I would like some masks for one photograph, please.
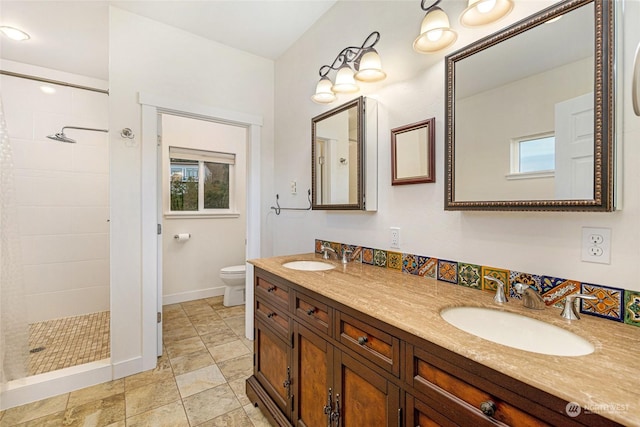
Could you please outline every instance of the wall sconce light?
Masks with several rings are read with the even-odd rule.
[[[382,80],[386,77],[386,73],[382,70],[380,57],[374,47],[378,42],[380,38],[380,32],[374,31],[368,36],[360,47],[346,47],[338,54],[331,65],[323,65],[319,70],[320,79],[316,87],[316,91],[312,98],[313,102],[325,104],[333,102],[336,98],[336,93],[353,93],[360,90],[356,81],[369,82],[374,82]],[[331,70],[337,70],[334,84],[328,76]]]
[[[457,33],[451,29],[448,16],[441,8],[437,6],[441,0],[436,0],[430,7],[425,7],[425,0],[421,0],[421,9],[427,12],[421,23],[420,35],[415,40],[413,44],[414,51],[421,53],[434,53],[447,47],[454,43],[457,38]]]
[[[457,38],[457,33],[451,29],[447,14],[438,6],[441,0],[436,0],[430,7],[425,7],[425,0],[421,0],[421,9],[427,12],[422,22],[421,27],[420,34],[415,40],[413,44],[414,50],[420,53],[433,53],[443,49],[449,46],[455,42]],[[466,27],[472,27],[484,25],[494,22],[510,13],[514,6],[513,0],[468,0],[467,7],[462,13],[460,17],[460,23]]]
[[[514,5],[512,0],[468,0],[468,6],[462,13],[460,17],[460,22],[463,26],[470,27],[485,25],[494,22],[510,13]]]

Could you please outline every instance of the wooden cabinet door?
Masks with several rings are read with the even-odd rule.
[[[339,423],[332,424],[335,427],[397,427],[401,426],[400,399],[400,392],[399,387],[380,375],[343,352],[336,350],[334,357],[334,411],[338,410],[340,415]]]
[[[268,394],[287,417],[291,415],[290,395],[291,369],[291,346],[259,320],[256,318],[255,337],[256,341],[255,346],[255,359],[254,373]]]
[[[332,345],[316,334],[298,323],[294,323],[294,378],[298,380],[293,383],[294,402],[293,425],[300,427],[327,427],[329,420],[329,411],[324,411],[332,381],[332,365],[334,349]]]

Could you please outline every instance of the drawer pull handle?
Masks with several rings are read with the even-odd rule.
[[[273,318],[276,314],[275,312],[272,312],[268,314],[267,317],[269,318]]]
[[[268,292],[270,293],[275,291],[277,288],[276,286],[272,286],[268,288],[267,291]]]
[[[489,400],[490,401],[485,401],[480,404],[480,409],[483,413],[484,414],[489,417],[493,417],[497,409],[495,404],[493,401]]]
[[[368,341],[368,337],[364,336],[361,336],[360,338],[359,336],[357,340],[360,345],[363,345],[367,343]]]
[[[311,308],[306,311],[306,314],[310,316],[314,314],[315,312],[315,308]]]

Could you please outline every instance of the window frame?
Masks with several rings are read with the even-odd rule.
[[[555,169],[542,170],[527,172],[520,172],[520,145],[522,142],[555,137],[555,132],[551,131],[541,133],[512,138],[509,145],[510,153],[510,169],[509,173],[505,175],[507,180],[533,179],[546,178],[553,178],[555,175]]]
[[[166,188],[166,199],[164,216],[167,218],[236,218],[240,216],[237,207],[236,169],[235,165],[236,159],[236,153],[230,153],[179,147],[169,145],[168,150],[169,176],[169,184]],[[171,171],[171,158],[176,158],[184,160],[198,161],[198,210],[182,211],[171,210],[171,188],[170,181],[172,176]],[[204,188],[206,176],[205,169],[205,163],[216,163],[229,164],[229,208],[225,209],[204,207]]]

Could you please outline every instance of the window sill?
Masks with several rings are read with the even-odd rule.
[[[532,172],[520,173],[512,173],[505,175],[506,179],[509,180],[531,179],[548,178],[554,178],[555,173],[552,169],[547,171]]]
[[[183,212],[179,213],[175,212],[164,212],[164,219],[202,219],[225,218],[239,218],[241,214],[232,212],[220,213],[198,212]]]

